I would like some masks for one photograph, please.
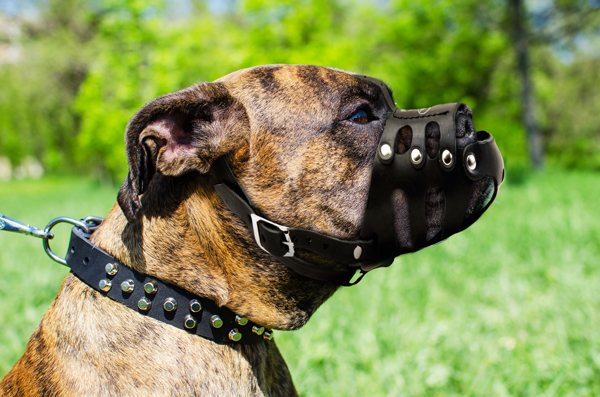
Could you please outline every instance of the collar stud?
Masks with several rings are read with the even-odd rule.
[[[105,270],[107,274],[113,276],[117,274],[118,272],[118,264],[113,262],[109,263],[108,262],[105,266]]]
[[[98,284],[99,289],[104,292],[109,292],[112,286],[112,283],[110,279],[101,279]]]
[[[241,340],[242,338],[242,334],[236,327],[229,332],[228,336],[231,341],[237,342]]]
[[[216,315],[213,315],[210,320],[212,327],[217,328],[217,329],[222,327],[223,325],[223,321],[220,316]]]
[[[142,297],[138,302],[138,308],[143,311],[147,311],[151,309],[152,303],[147,297]]]
[[[256,325],[252,327],[252,332],[258,335],[262,335],[264,333],[265,329],[264,327],[256,326]]]
[[[184,327],[189,330],[190,330],[196,327],[197,323],[196,319],[194,318],[190,315],[186,315],[184,319]]]
[[[150,280],[144,284],[144,291],[148,294],[155,294],[158,290],[158,285],[155,280]]]
[[[126,293],[130,293],[134,291],[135,287],[133,280],[129,279],[130,280],[126,280],[121,283],[121,287],[122,291]]]
[[[166,298],[163,304],[163,306],[164,310],[168,312],[172,312],[176,310],[177,308],[177,303],[175,299],[170,297],[168,298]]]
[[[197,313],[201,311],[202,310],[202,306],[200,302],[196,299],[192,299],[190,302],[190,311],[193,313]]]

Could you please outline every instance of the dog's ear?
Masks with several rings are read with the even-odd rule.
[[[157,98],[141,108],[129,122],[126,131],[126,149],[129,166],[129,173],[118,195],[118,203],[129,222],[135,222],[140,215],[141,207],[140,195],[146,191],[155,173],[172,176],[178,176],[191,171],[208,172],[213,161],[224,154],[233,150],[244,141],[242,131],[246,117],[242,106],[229,93],[222,83],[201,83],[185,89]]]

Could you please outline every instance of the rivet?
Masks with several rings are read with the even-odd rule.
[[[121,288],[123,292],[130,293],[134,291],[135,287],[133,280],[129,279],[130,280],[126,280],[121,283]]]
[[[202,309],[201,303],[198,300],[194,299],[190,301],[190,311],[193,313],[197,313],[201,311]]]
[[[354,253],[354,257],[357,261],[361,256],[363,251],[361,247],[360,246],[356,246],[353,253]]]
[[[453,158],[452,153],[447,149],[443,151],[442,156],[442,161],[444,165],[449,166],[452,164]]]
[[[192,329],[197,326],[197,321],[190,315],[186,315],[184,319],[184,327],[187,329]]]
[[[421,151],[417,148],[416,148],[412,150],[411,155],[411,160],[414,164],[418,164],[422,161],[423,157]]]
[[[144,286],[144,291],[149,294],[155,294],[158,290],[158,285],[156,281],[152,280],[147,282],[146,282]]]
[[[476,159],[473,153],[472,153],[468,155],[466,160],[467,162],[467,166],[471,171],[475,170],[476,166],[477,166],[476,161]]]
[[[248,319],[240,316],[238,315],[236,315],[235,318],[236,323],[237,323],[242,326],[246,325],[248,323]]]
[[[221,328],[223,325],[223,320],[217,315],[213,315],[210,320],[211,324],[214,328]]]
[[[228,336],[230,340],[237,342],[241,340],[242,336],[242,335],[236,327],[229,332]]]
[[[392,150],[390,145],[386,143],[384,143],[380,148],[380,153],[382,157],[386,159],[390,158],[392,154]]]
[[[163,304],[163,307],[165,311],[170,312],[175,311],[177,308],[177,303],[175,299],[170,297],[168,298],[166,298]]]
[[[152,303],[148,298],[144,297],[138,301],[138,307],[140,310],[147,311],[151,309]]]
[[[117,274],[118,270],[118,264],[116,263],[107,263],[105,266],[105,270],[107,274],[113,276]]]
[[[264,327],[260,327],[255,325],[255,326],[252,327],[252,332],[258,335],[262,335],[264,333],[265,329]]]
[[[112,286],[112,284],[111,280],[107,279],[101,279],[98,285],[101,291],[105,292],[109,292]]]
[[[273,332],[271,331],[265,331],[263,335],[263,338],[266,340],[272,340],[273,338]]]

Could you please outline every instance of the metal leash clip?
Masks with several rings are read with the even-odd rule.
[[[67,217],[59,217],[50,221],[44,229],[39,229],[16,220],[0,213],[0,231],[6,231],[18,233],[43,239],[43,244],[44,250],[49,257],[55,261],[65,266],[68,266],[66,260],[55,254],[50,247],[49,240],[53,239],[55,235],[50,232],[58,223],[66,223],[71,224],[81,229],[87,234],[91,234],[96,227],[103,221],[103,218],[90,216],[82,220],[78,220]]]

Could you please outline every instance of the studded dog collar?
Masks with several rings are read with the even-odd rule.
[[[220,307],[212,300],[194,295],[182,289],[136,271],[124,265],[115,258],[92,244],[89,240],[90,234],[86,233],[78,226],[72,228],[70,244],[65,260],[67,265],[80,280],[107,297],[123,304],[143,316],[150,317],[191,333],[219,342],[254,344],[273,339],[272,331],[258,325],[224,307]]]

